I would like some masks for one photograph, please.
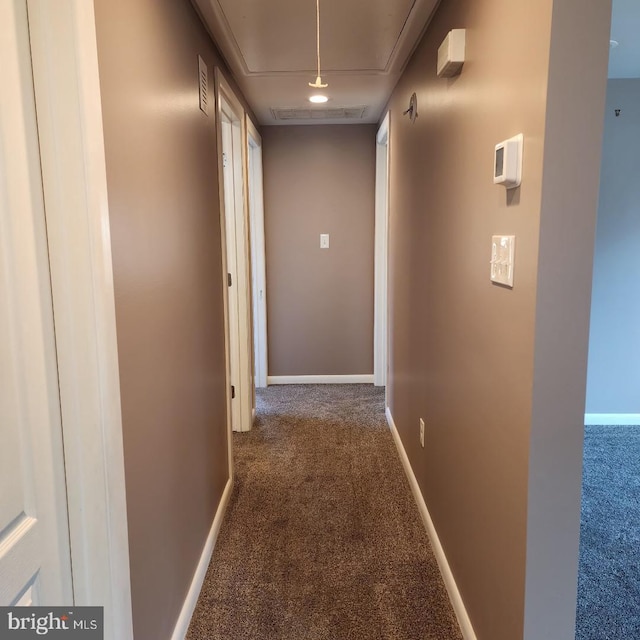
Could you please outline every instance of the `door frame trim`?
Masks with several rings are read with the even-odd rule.
[[[129,640],[133,638],[128,538],[116,325],[106,172],[94,7],[88,0],[60,0],[55,3],[27,0],[47,226],[59,375],[74,590],[74,604],[105,606],[105,640]]]
[[[256,387],[268,387],[268,350],[266,286],[266,257],[264,211],[262,150],[262,138],[247,113],[246,117],[247,145],[247,182],[250,226],[250,247],[252,267],[252,278],[253,300],[252,310],[254,329],[254,378]]]
[[[227,233],[225,220],[226,208],[224,185],[222,121],[225,109],[223,102],[227,104],[240,128],[241,136],[240,150],[241,174],[241,185],[243,200],[242,212],[245,233],[242,239],[242,255],[238,258],[243,260],[248,284],[245,292],[247,316],[243,321],[247,323],[247,343],[243,344],[242,335],[239,334],[240,370],[238,374],[241,378],[239,402],[243,404],[240,409],[240,431],[250,431],[253,421],[253,407],[254,381],[251,372],[252,336],[251,309],[251,268],[249,254],[248,229],[247,175],[247,137],[244,107],[236,95],[221,69],[215,67],[215,87],[218,149],[218,174],[220,201],[221,238],[223,262],[223,276],[226,282],[228,270],[228,262],[226,246]],[[228,287],[224,284],[225,345],[227,380],[227,408],[229,435],[229,466],[233,470],[232,436],[231,381],[231,362],[229,312],[230,305]],[[248,371],[248,375],[243,376],[243,369]]]
[[[379,127],[376,137],[376,173],[375,196],[375,259],[374,312],[374,385],[379,386],[386,386],[387,379],[388,339],[387,296],[388,282],[388,228],[389,206],[389,164],[390,112],[387,112]]]

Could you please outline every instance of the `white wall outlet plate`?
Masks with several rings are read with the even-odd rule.
[[[492,240],[491,259],[490,263],[491,267],[491,281],[509,287],[513,287],[514,277],[515,236],[492,236]]]

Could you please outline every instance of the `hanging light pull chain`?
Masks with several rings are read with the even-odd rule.
[[[324,88],[328,86],[328,84],[323,84],[321,76],[320,51],[320,0],[316,0],[316,30],[317,52],[317,77],[315,83],[309,83],[309,86],[316,88]]]

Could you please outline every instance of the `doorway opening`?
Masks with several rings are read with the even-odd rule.
[[[221,209],[221,223],[226,286],[226,318],[227,370],[230,387],[228,391],[228,412],[232,431],[245,432],[251,430],[253,418],[253,389],[251,360],[252,342],[251,319],[251,288],[247,204],[245,189],[244,169],[246,165],[244,154],[245,126],[245,110],[220,71],[216,68],[216,82],[218,103],[219,151],[219,174]]]
[[[635,294],[640,276],[640,188],[636,178],[640,145],[640,60],[625,43],[636,41],[640,10],[635,3],[613,2],[609,60],[592,286],[583,459],[580,546],[576,640],[596,640],[607,629],[607,637],[613,640],[640,637],[640,588],[636,568],[640,559],[637,542],[640,535],[640,506],[637,499],[637,487],[640,474],[640,401],[638,396],[640,344],[636,318],[640,305]]]
[[[249,213],[250,229],[253,326],[253,342],[254,348],[253,355],[255,387],[260,388],[267,387],[268,365],[267,332],[266,277],[265,236],[263,191],[262,138],[247,115],[246,119],[247,139],[248,176],[247,182],[249,202]]]
[[[387,113],[377,133],[376,140],[376,182],[375,205],[375,269],[374,280],[375,284],[374,303],[374,386],[386,386],[388,365],[387,278],[388,230],[389,193],[389,113]]]

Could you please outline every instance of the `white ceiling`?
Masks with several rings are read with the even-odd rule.
[[[327,105],[318,107],[308,102],[308,96],[318,92],[307,85],[316,78],[315,0],[192,0],[216,41],[261,124],[286,124],[355,122],[335,115],[361,113],[364,106],[364,116],[357,122],[376,123],[409,57],[430,19],[438,0],[320,0],[322,79],[330,84],[323,92],[331,98]],[[310,119],[289,118],[285,121],[275,119],[271,109],[299,109],[305,117],[311,110],[329,110]]]
[[[609,78],[640,78],[640,0],[613,0],[611,39],[615,40],[620,44],[610,50],[609,65]]]

